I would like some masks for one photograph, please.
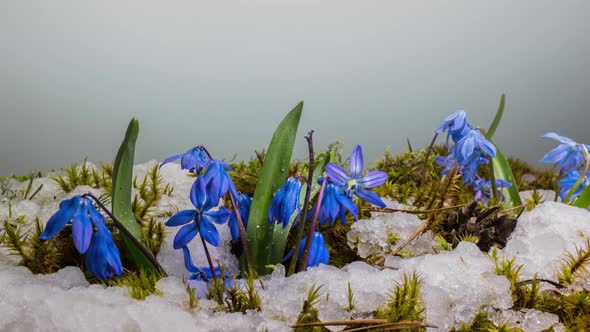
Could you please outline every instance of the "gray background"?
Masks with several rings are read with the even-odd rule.
[[[556,144],[539,140],[544,131],[554,131],[590,144],[590,39],[590,1],[390,1],[298,1],[292,0],[194,1],[12,1],[0,0],[0,175],[56,168],[88,157],[94,161],[111,161],[131,116],[138,116],[141,128],[136,157],[137,163],[182,152],[197,144],[205,144],[217,157],[242,159],[253,155],[253,150],[265,147],[278,121],[300,100],[306,100],[300,130],[315,129],[318,150],[336,139],[345,142],[347,154],[357,142],[364,146],[367,160],[374,160],[389,145],[394,153],[405,150],[408,137],[415,147],[427,145],[434,129],[446,115],[460,108],[467,110],[472,125],[489,126],[502,92],[507,93],[507,110],[496,139],[506,153],[534,162]],[[306,155],[303,134],[295,148],[298,158]]]

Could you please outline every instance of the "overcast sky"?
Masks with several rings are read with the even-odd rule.
[[[112,161],[130,117],[137,116],[141,127],[136,156],[137,162],[163,158],[184,151],[197,144],[205,144],[217,157],[242,159],[265,147],[281,117],[301,100],[305,101],[296,156],[306,156],[303,134],[313,128],[318,150],[336,139],[344,142],[347,154],[356,144],[363,144],[367,160],[375,160],[389,145],[394,153],[405,150],[407,137],[415,147],[427,145],[441,120],[456,109],[465,109],[473,125],[489,126],[502,92],[507,94],[506,115],[496,135],[496,141],[505,152],[533,162],[556,144],[539,139],[544,132],[553,131],[590,144],[590,1],[391,1],[296,1],[292,0],[204,1],[58,1],[0,0],[0,175],[56,168],[87,158],[93,161]]]

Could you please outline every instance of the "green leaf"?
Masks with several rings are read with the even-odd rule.
[[[522,202],[520,197],[519,192],[512,170],[506,158],[503,153],[495,143],[496,149],[496,157],[492,159],[492,164],[494,175],[496,179],[502,179],[512,184],[510,187],[502,189],[505,199],[503,205],[504,209],[508,209],[514,207],[522,205]]]
[[[501,99],[498,110],[492,123],[487,132],[488,141],[489,140],[491,140],[501,120],[504,111],[505,101],[505,94],[502,94]]]
[[[270,264],[275,264],[281,261],[273,261],[271,257],[282,257],[285,244],[280,245],[273,242],[275,226],[268,223],[268,210],[273,196],[286,179],[291,159],[297,131],[304,102],[300,102],[297,106],[286,115],[275,131],[268,147],[251,205],[247,230],[255,266],[258,273],[262,275],[272,272],[266,266]],[[278,230],[279,235],[282,230]]]
[[[280,225],[276,225],[274,228],[272,247],[271,261],[277,262],[281,262],[283,257],[287,241],[288,234],[293,222],[297,216],[296,212],[288,227],[284,228]],[[312,182],[312,188],[310,198],[312,198],[319,192],[320,186],[317,181],[321,177],[324,175],[325,167],[330,160],[329,154],[317,159],[315,165]],[[305,190],[302,190],[300,197],[300,206],[303,207],[305,196]]]
[[[573,205],[581,208],[588,209],[590,206],[590,185],[589,187],[585,188],[580,195],[576,200]]]
[[[137,119],[133,118],[130,122],[126,132],[125,137],[118,151],[113,168],[112,193],[112,213],[121,223],[130,234],[141,244],[146,245],[141,232],[140,227],[135,218],[132,208],[131,198],[132,188],[132,179],[135,144],[138,136],[139,126]],[[123,232],[121,234],[126,248],[134,265],[138,268],[143,268],[147,271],[159,272],[157,268],[135,243],[127,236]]]

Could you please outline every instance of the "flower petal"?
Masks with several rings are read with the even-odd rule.
[[[377,206],[381,208],[385,208],[387,206],[386,205],[377,194],[369,190],[364,189],[360,187],[357,187],[354,194],[364,201]]]
[[[173,242],[173,248],[175,249],[179,249],[185,246],[197,235],[198,231],[196,225],[196,223],[189,223],[181,228],[176,235]]]
[[[191,188],[190,195],[191,202],[195,206],[198,211],[202,211],[205,205],[207,198],[207,193],[205,184],[205,180],[203,176],[199,176],[194,182]]]
[[[363,187],[367,188],[371,188],[379,186],[383,184],[384,184],[388,177],[387,173],[380,171],[370,171],[362,178],[358,180],[357,181],[358,185],[360,185]]]
[[[351,177],[354,179],[358,179],[363,171],[364,165],[363,153],[361,145],[359,143],[352,152],[350,159],[350,165]]]
[[[164,165],[171,162],[176,160],[182,157],[184,155],[182,154],[177,154],[179,155],[174,155],[170,157],[166,158],[164,161],[163,160],[159,167],[161,168]]]
[[[80,200],[76,198],[62,201],[60,205],[60,209],[51,217],[47,223],[43,232],[40,236],[40,240],[47,240],[51,238],[57,234],[72,218],[77,209],[80,207]]]
[[[196,210],[184,210],[179,212],[174,215],[167,221],[166,221],[165,225],[170,227],[183,225],[195,219]]]
[[[231,214],[231,213],[228,209],[224,207],[220,207],[218,210],[214,211],[208,211],[203,214],[203,217],[207,217],[209,221],[219,224],[223,224],[227,222]]]
[[[205,240],[205,241],[214,246],[219,246],[220,243],[219,236],[218,232],[213,223],[209,222],[206,218],[202,218],[199,222],[199,226],[201,234]]]
[[[326,173],[332,182],[340,186],[345,186],[349,180],[349,177],[347,171],[342,167],[336,164],[330,162],[326,165],[325,169]]]
[[[570,151],[570,147],[566,145],[560,145],[550,151],[546,154],[540,159],[540,162],[545,163],[557,163],[564,159]]]
[[[192,259],[188,247],[184,246],[183,248],[182,246],[184,262],[185,267],[189,272],[194,273],[198,273],[202,271],[192,263]]]
[[[91,241],[93,232],[93,227],[90,221],[86,204],[93,204],[89,202],[83,202],[81,208],[74,214],[72,224],[72,236],[74,244],[79,253],[83,254],[87,251]]]
[[[577,143],[569,138],[562,136],[559,135],[553,132],[550,132],[543,135],[542,138],[550,138],[558,141],[561,143],[571,145],[576,145]]]

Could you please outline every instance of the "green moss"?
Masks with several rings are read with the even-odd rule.
[[[422,322],[424,319],[424,307],[421,298],[421,291],[420,293],[421,283],[417,273],[410,274],[404,274],[402,282],[397,282],[389,296],[389,300],[378,308],[375,317],[379,319],[385,319],[389,323],[395,323],[405,321]],[[426,331],[422,328],[416,328],[409,331]]]
[[[133,272],[125,271],[121,277],[115,277],[103,284],[106,286],[118,286],[127,288],[129,295],[136,300],[144,300],[151,294],[162,295],[162,293],[156,286],[157,281],[161,279],[161,277],[155,273],[147,273],[142,269],[138,272]]]

